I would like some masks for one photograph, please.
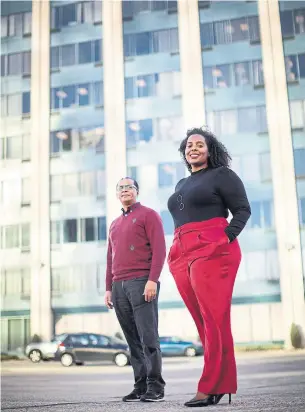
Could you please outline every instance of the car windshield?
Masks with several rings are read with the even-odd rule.
[[[65,339],[67,335],[65,334],[61,334],[59,335],[55,335],[51,340],[52,344],[53,343],[65,341],[63,340]]]
[[[108,337],[108,339],[109,339],[111,343],[116,344],[125,344],[125,341],[122,340],[115,337]]]

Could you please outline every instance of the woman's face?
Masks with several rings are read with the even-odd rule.
[[[206,141],[204,137],[198,134],[194,134],[189,137],[187,141],[185,152],[185,156],[187,161],[191,166],[193,171],[199,170],[204,167],[206,167],[208,163],[208,147]]]

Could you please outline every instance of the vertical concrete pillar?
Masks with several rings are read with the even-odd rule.
[[[49,61],[50,49],[50,4],[48,0],[34,0],[32,4],[32,54],[31,97],[31,172],[33,184],[31,190],[31,308],[31,335],[37,334],[47,340],[52,336],[53,324],[51,304],[50,252],[50,213],[49,190],[49,121],[50,105],[49,101],[50,91],[50,65]]]
[[[258,0],[260,22],[266,98],[266,104],[270,144],[274,197],[275,219],[279,257],[281,292],[284,318],[283,325],[285,332],[285,340],[287,348],[291,346],[290,335],[290,327],[293,322],[305,329],[305,315],[304,288],[302,272],[302,261],[297,198],[290,119],[284,57],[279,8],[278,0]]]
[[[125,116],[124,69],[122,14],[122,5],[121,0],[103,0],[103,39],[104,61],[104,84],[105,128],[106,173],[106,192],[107,224],[108,228],[114,218],[118,216],[120,212],[120,205],[116,197],[116,185],[119,179],[126,175],[126,149]]]
[[[178,21],[179,37],[180,59],[182,86],[182,108],[185,128],[205,125],[206,121],[205,116],[204,94],[203,83],[202,60],[201,49],[199,15],[198,4],[198,0],[178,0]]]

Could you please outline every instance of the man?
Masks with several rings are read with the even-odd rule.
[[[110,309],[114,308],[118,319],[130,349],[131,361],[134,373],[135,382],[133,391],[122,399],[126,402],[138,401],[149,402],[163,401],[164,396],[164,389],[165,383],[162,377],[162,363],[158,332],[158,298],[160,285],[158,280],[164,264],[166,253],[165,239],[161,219],[155,211],[140,204],[137,200],[139,189],[138,183],[133,179],[127,177],[120,180],[117,185],[117,195],[122,205],[122,215],[113,221],[110,227],[107,260],[105,305]]]

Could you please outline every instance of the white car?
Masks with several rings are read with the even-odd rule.
[[[58,335],[54,337],[51,341],[47,342],[32,343],[28,344],[25,350],[26,356],[34,363],[38,363],[43,360],[49,360],[54,359],[59,346],[62,341],[66,338],[67,334],[61,334],[63,335]]]

